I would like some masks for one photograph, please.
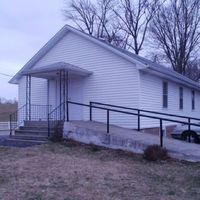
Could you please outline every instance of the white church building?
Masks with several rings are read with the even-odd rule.
[[[97,39],[70,26],[66,25],[38,51],[10,81],[11,84],[17,84],[18,88],[19,114],[18,121],[30,120],[39,121],[47,121],[48,114],[54,111],[59,107],[61,112],[69,111],[68,116],[69,120],[89,120],[90,116],[89,109],[80,105],[65,104],[66,100],[79,103],[88,104],[91,102],[96,102],[121,106],[163,113],[167,113],[196,118],[200,117],[200,89],[199,84],[189,79],[170,69],[125,50],[114,47],[101,40]],[[110,112],[110,123],[131,128],[137,128],[138,124],[138,117],[121,113],[114,113]],[[141,117],[140,128],[150,128],[158,126],[159,120]],[[105,110],[97,109],[93,108],[92,120],[102,122],[106,122],[106,114]],[[170,125],[175,123],[169,122],[164,122]]]

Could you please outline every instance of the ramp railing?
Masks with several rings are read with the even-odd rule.
[[[154,116],[162,116],[166,117],[164,116],[171,117],[166,119],[171,119],[169,118],[173,117],[173,119],[177,119],[177,120],[181,119],[185,119],[188,123],[188,130],[190,130],[191,126],[192,120],[194,121],[198,121],[200,124],[200,118],[191,117],[180,115],[173,114],[169,113],[165,113],[153,111],[142,109],[133,108],[121,106],[109,104],[96,102],[90,102],[90,104],[95,105],[96,105],[112,108],[116,108],[124,110],[135,111],[137,112],[138,116],[138,126],[137,128],[139,132],[140,130],[140,115],[143,114],[154,114]]]
[[[69,110],[69,104],[77,105],[89,108],[90,117],[90,121],[91,121],[94,119],[92,118],[93,114],[93,108],[103,110],[107,111],[106,112],[106,132],[109,133],[110,131],[110,114],[111,112],[118,113],[124,113],[122,114],[137,116],[138,120],[138,132],[140,129],[140,118],[143,117],[144,117],[157,120],[159,121],[160,137],[160,146],[163,147],[163,123],[164,121],[178,123],[184,124],[188,126],[188,130],[190,131],[192,126],[200,127],[200,124],[196,123],[191,123],[191,119],[200,121],[200,119],[196,118],[189,117],[176,115],[151,111],[137,109],[120,106],[113,105],[109,104],[105,104],[96,102],[90,102],[90,104],[85,104],[77,102],[69,101],[66,102],[67,106],[67,117],[68,115],[67,121],[71,120],[70,119]],[[185,121],[178,119],[172,119],[164,117],[163,116],[175,117],[181,118],[183,119],[187,119],[187,121]],[[155,114],[164,115],[162,116],[161,117],[159,116],[153,115],[151,114]],[[125,109],[126,110],[121,110],[121,109]],[[133,111],[137,111],[138,112],[133,112]],[[142,113],[145,112],[147,113]]]

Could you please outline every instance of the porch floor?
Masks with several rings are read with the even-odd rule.
[[[159,135],[154,135],[146,133],[138,132],[138,131],[125,128],[117,127],[119,126],[110,125],[110,132],[108,135],[106,132],[106,124],[92,121],[93,122],[87,121],[72,121],[70,122],[65,122],[64,129],[64,133],[65,137],[69,137],[73,139],[88,143],[92,143],[113,148],[117,148],[135,152],[142,153],[145,148],[149,145],[155,144],[159,144],[160,140],[159,139]],[[163,140],[163,145],[168,151],[171,157],[179,159],[184,160],[195,162],[200,162],[200,145],[198,144],[190,143],[178,140],[172,138],[168,138],[164,137]],[[109,142],[104,142],[107,140]]]

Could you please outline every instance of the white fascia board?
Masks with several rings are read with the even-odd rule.
[[[200,87],[198,87],[198,86],[191,83],[189,83],[183,80],[176,77],[173,77],[165,73],[162,73],[154,70],[150,68],[146,68],[146,69],[140,71],[143,72],[144,72],[155,75],[156,76],[163,78],[167,80],[169,80],[176,83],[183,85],[187,87],[195,89],[199,91],[200,91]]]

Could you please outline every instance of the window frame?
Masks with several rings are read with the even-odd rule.
[[[192,110],[195,110],[195,90],[192,90],[191,93],[191,98]]]
[[[183,107],[184,101],[184,92],[183,87],[179,87],[179,109],[182,110],[183,110],[183,109],[184,105]]]
[[[163,108],[168,108],[168,82],[167,81],[163,81],[162,88],[162,102]]]

